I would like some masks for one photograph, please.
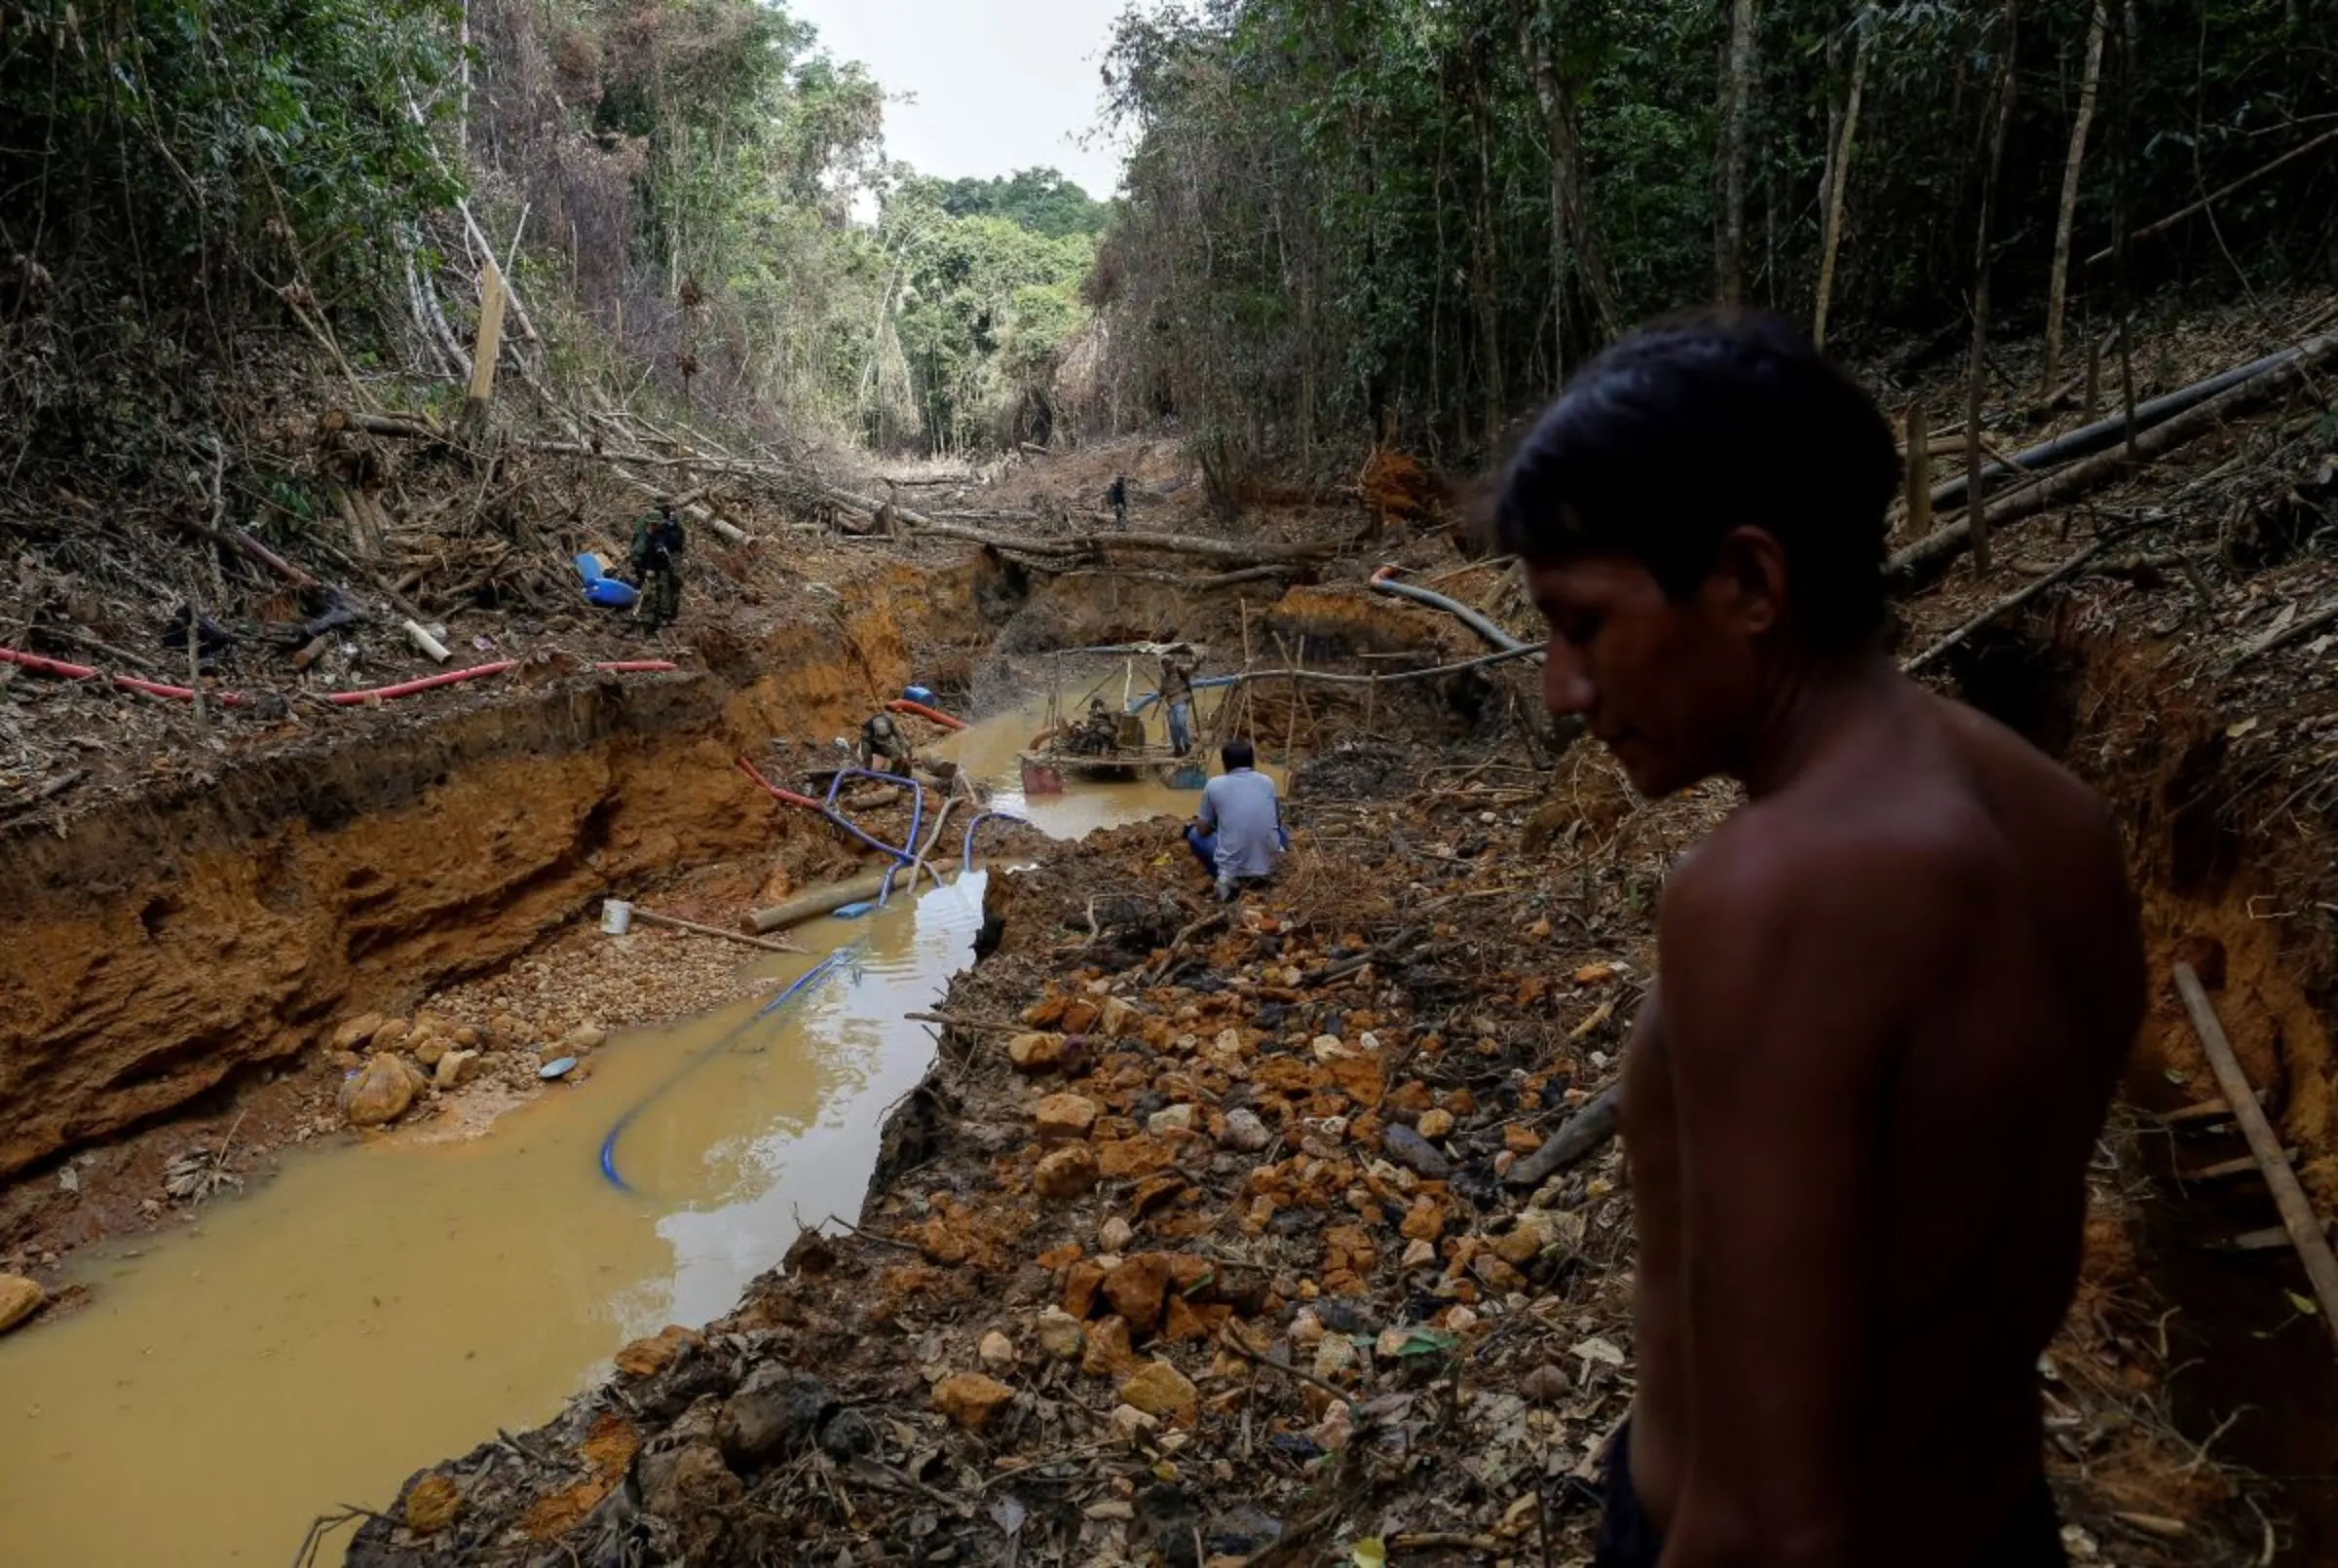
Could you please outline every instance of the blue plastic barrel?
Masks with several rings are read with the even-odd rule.
[[[906,700],[928,706],[934,705],[935,697],[931,690],[918,685],[904,687],[904,696]]]

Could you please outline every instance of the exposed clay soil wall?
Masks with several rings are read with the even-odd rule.
[[[706,668],[664,677],[576,678],[386,735],[372,729],[228,763],[207,786],[142,798],[81,818],[64,837],[21,832],[0,848],[0,895],[10,912],[11,939],[0,947],[0,1176],[176,1109],[238,1072],[299,1054],[338,1016],[384,1006],[508,959],[602,894],[692,864],[769,851],[816,824],[776,814],[736,773],[732,759],[777,736],[822,736],[849,731],[877,698],[898,691],[929,627],[975,628],[969,574],[891,568],[874,574],[828,613],[804,616],[750,646],[719,630],[701,640]]]

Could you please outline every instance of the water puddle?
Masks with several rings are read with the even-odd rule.
[[[218,1565],[285,1562],[313,1517],[355,1502],[382,1506],[410,1472],[503,1430],[536,1426],[603,1371],[617,1347],[672,1322],[696,1326],[731,1309],[748,1280],[775,1263],[803,1223],[857,1213],[886,1108],[914,1085],[931,1058],[930,1034],[904,1015],[932,1007],[969,954],[983,888],[980,872],[854,922],[821,921],[797,933],[812,954],[757,961],[782,987],[836,952],[837,961],[776,1012],[754,1000],[667,1027],[628,1032],[594,1058],[592,1077],[510,1114],[484,1139],[448,1144],[396,1137],[368,1145],[286,1152],[279,1175],[247,1195],[211,1206],[199,1224],[79,1264],[95,1299],[86,1310],[0,1344],[0,1563]],[[993,803],[1062,839],[1150,816],[1189,814],[1196,796],[1149,781],[1076,786],[1065,796],[1023,799],[1013,758],[1038,722],[1019,713],[976,727],[940,751],[997,787]],[[646,1099],[607,1155],[623,1188],[600,1169],[612,1125]]]

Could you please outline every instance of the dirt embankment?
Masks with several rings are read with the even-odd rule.
[[[0,952],[0,1176],[179,1109],[242,1074],[298,1058],[350,1013],[397,1011],[435,987],[507,961],[605,892],[623,892],[698,864],[766,854],[811,824],[773,813],[732,765],[740,752],[763,753],[771,737],[843,734],[913,675],[916,652],[976,626],[971,567],[921,571],[894,563],[845,585],[830,613],[787,619],[753,645],[710,627],[695,662],[676,675],[611,677],[547,670],[548,684],[484,704],[230,759],[207,784],[127,799],[77,818],[61,836],[20,827],[0,854],[0,887],[17,936]]]

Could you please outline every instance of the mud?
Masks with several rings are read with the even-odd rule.
[[[467,708],[406,731],[341,736],[234,760],[205,786],[146,795],[80,817],[63,838],[17,829],[0,857],[0,885],[19,933],[0,954],[0,1094],[12,1107],[0,1130],[0,1176],[170,1113],[241,1074],[291,1062],[342,1014],[402,1011],[421,993],[511,957],[606,892],[622,893],[684,867],[762,853],[808,827],[757,807],[730,762],[777,734],[844,732],[911,676],[911,652],[936,623],[966,609],[973,575],[894,570],[860,583],[861,606],[828,621],[783,625],[762,647],[726,653],[725,669],[622,681],[570,677],[549,690]]]

